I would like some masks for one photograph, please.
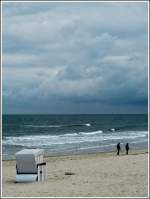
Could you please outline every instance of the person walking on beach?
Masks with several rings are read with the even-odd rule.
[[[118,143],[117,146],[117,154],[118,156],[121,149],[120,144],[120,143]]]
[[[126,151],[126,155],[128,155],[129,148],[129,144],[127,142],[125,146]]]

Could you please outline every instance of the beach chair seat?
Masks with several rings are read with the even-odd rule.
[[[29,182],[38,181],[42,181],[46,179],[46,162],[43,162],[43,158],[44,150],[42,149],[25,149],[16,153],[16,182]]]

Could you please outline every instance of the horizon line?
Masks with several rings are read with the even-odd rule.
[[[139,114],[143,115],[141,114],[147,114],[148,116],[148,112],[146,113],[3,113],[0,115],[133,115],[137,114],[141,115]]]

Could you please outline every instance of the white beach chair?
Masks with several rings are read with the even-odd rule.
[[[44,150],[40,149],[25,149],[16,153],[16,182],[29,182],[38,181],[42,181],[46,179],[46,169],[45,171],[46,164],[43,160]]]

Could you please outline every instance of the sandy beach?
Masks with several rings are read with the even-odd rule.
[[[43,182],[25,183],[15,183],[15,161],[3,161],[3,175],[2,196],[5,197],[72,197],[148,197],[148,154],[146,150],[136,150],[138,151],[133,151],[128,155],[120,154],[120,156],[116,156],[116,152],[106,153],[87,154],[81,155],[58,156],[52,157],[45,157],[45,161],[47,162],[47,180]],[[65,172],[72,172],[74,175],[66,175]]]

